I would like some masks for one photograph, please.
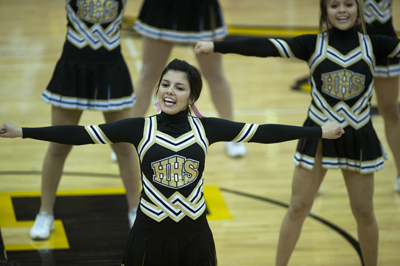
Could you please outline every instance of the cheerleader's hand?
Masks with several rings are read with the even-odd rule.
[[[22,129],[22,128],[11,123],[7,121],[2,125],[0,127],[0,137],[3,138],[12,138],[21,137],[23,136]]]
[[[200,41],[202,42],[197,42],[197,44],[195,46],[194,51],[196,55],[196,56],[205,55],[214,52],[214,44],[213,42],[205,41]]]
[[[329,139],[336,139],[342,136],[345,132],[343,128],[336,122],[328,122],[328,123],[322,126],[322,138]]]

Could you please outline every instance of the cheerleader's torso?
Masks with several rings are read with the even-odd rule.
[[[153,116],[145,119],[143,138],[140,142],[137,148],[142,168],[142,173],[143,189],[140,204],[141,211],[153,220],[160,222],[165,219],[177,222],[187,217],[194,221],[203,214],[206,209],[203,190],[204,180],[203,174],[205,158],[208,147],[208,142],[205,136],[204,128],[197,118],[187,117],[190,126],[185,128],[183,132],[163,132],[158,130],[157,116]]]
[[[120,29],[126,4],[126,0],[66,0],[66,4],[67,20],[68,20],[66,42],[70,49],[85,49],[87,54],[91,49],[94,52],[99,51],[108,52],[120,47]]]
[[[370,119],[370,103],[372,95],[375,60],[371,43],[369,37],[355,31],[350,31],[342,35],[332,36],[336,33],[322,33],[318,35],[314,53],[308,61],[309,65],[312,89],[312,102],[309,111],[309,117],[317,124],[322,125],[329,121],[337,121],[343,128],[349,125],[356,129],[363,127]]]

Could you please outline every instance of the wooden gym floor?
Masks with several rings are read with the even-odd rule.
[[[74,148],[67,160],[55,207],[56,229],[48,241],[32,241],[29,237],[29,229],[39,208],[41,167],[48,144],[40,141],[16,139],[0,139],[0,249],[0,265],[120,265],[128,232],[127,209],[122,182],[118,175],[117,165],[110,160],[110,147],[95,145]],[[280,225],[290,200],[291,180],[294,167],[293,158],[296,141],[269,145],[247,144],[248,154],[241,159],[231,159],[224,154],[223,143],[211,146],[207,160],[205,191],[210,225],[213,231],[220,265],[274,265],[275,255]],[[50,125],[50,107],[39,98],[45,88],[60,55],[66,32],[65,1],[26,0],[12,1],[0,0],[0,122],[10,121],[21,126],[29,127]],[[305,85],[299,90],[292,90],[297,81],[307,77],[308,71],[305,62],[276,58],[265,59],[244,57],[236,55],[224,55],[224,69],[232,88],[235,120],[256,123],[276,123],[302,125],[311,99]],[[325,266],[342,265],[361,265],[356,227],[340,171],[330,170],[323,182],[323,194],[317,197],[310,215],[305,222],[300,239],[289,265]],[[318,13],[318,0],[286,0],[282,1],[264,0],[220,0],[231,36],[242,35],[289,37],[308,32],[317,32]],[[382,118],[375,114],[372,119],[377,132],[389,157],[383,169],[376,173],[375,209],[380,231],[379,265],[400,266],[400,195],[394,192],[393,187],[396,171],[385,136]],[[133,81],[137,79],[141,66],[141,39],[131,30],[130,24],[138,14],[142,2],[129,0],[127,8],[122,43],[123,53],[130,69]],[[197,106],[204,115],[217,116],[208,91],[207,85]],[[171,58],[179,58],[197,64],[190,45],[179,45],[174,48]],[[101,113],[88,111],[82,116],[81,125],[103,123]],[[394,3],[394,27],[400,30],[400,6]]]

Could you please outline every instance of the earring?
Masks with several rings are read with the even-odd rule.
[[[355,23],[356,26],[361,25],[361,21],[360,17],[358,17]]]
[[[327,25],[327,26],[328,29],[332,29],[333,27],[330,21],[329,20],[328,18],[326,23]]]

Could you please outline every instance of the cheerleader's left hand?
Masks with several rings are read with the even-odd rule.
[[[329,139],[336,139],[342,136],[345,132],[343,128],[336,122],[328,122],[328,123],[322,126],[322,138]]]
[[[3,138],[11,138],[22,137],[23,135],[23,133],[22,128],[7,121],[2,125],[0,127],[0,137]]]

